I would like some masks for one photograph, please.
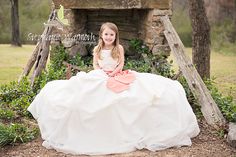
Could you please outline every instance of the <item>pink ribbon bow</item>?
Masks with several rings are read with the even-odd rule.
[[[135,75],[131,72],[127,70],[123,71],[121,71],[115,74],[115,76],[111,77],[108,78],[107,83],[107,85],[106,83],[108,89],[112,90],[114,92],[119,93],[123,91],[128,89],[130,84],[135,80]]]

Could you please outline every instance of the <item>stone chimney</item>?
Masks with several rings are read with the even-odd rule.
[[[138,38],[144,41],[149,47],[153,53],[157,53],[164,52],[169,55],[170,50],[166,40],[163,33],[163,26],[160,20],[160,16],[168,15],[171,16],[172,14],[172,0],[53,0],[56,9],[60,8],[60,5],[64,6],[64,15],[69,21],[70,26],[69,26],[67,31],[63,34],[69,34],[69,36],[78,38],[87,35],[87,39],[90,38],[89,41],[82,41],[82,39],[78,40],[78,42],[70,43],[69,44],[65,42],[65,46],[69,48],[73,56],[77,51],[84,55],[91,53],[92,45],[96,45],[96,40],[94,43],[92,36],[97,40],[99,30],[102,23],[107,22],[113,22],[118,26],[120,35],[120,43],[124,46],[126,54],[132,54],[132,52],[129,52],[128,44],[129,40],[133,39]]]

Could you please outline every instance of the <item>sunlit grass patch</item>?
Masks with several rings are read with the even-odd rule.
[[[21,47],[14,47],[8,44],[1,44],[0,47],[0,84],[8,83],[9,82],[15,80],[17,80],[18,77],[22,72],[35,47],[34,45],[24,45]]]
[[[225,95],[231,93],[235,100],[236,100],[236,55],[232,55],[232,54],[227,55],[223,53],[220,53],[212,51],[211,54],[211,78],[215,78],[216,84],[220,91]],[[173,67],[175,71],[178,71],[178,66],[172,54],[171,55],[169,58],[169,60],[173,60],[174,62]],[[186,53],[189,57],[191,59],[192,57],[191,52],[191,48],[186,48]]]

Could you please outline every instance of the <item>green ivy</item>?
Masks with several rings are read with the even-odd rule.
[[[24,78],[18,83],[17,81],[13,81],[8,84],[1,85],[0,88],[0,103],[5,102],[5,103],[9,103],[16,99],[17,99],[25,95],[32,96],[30,97],[34,96],[34,94],[31,89],[30,86],[30,82],[26,79],[28,78]]]
[[[190,103],[192,108],[194,112],[198,119],[199,117],[199,119],[203,118],[203,115],[201,111],[201,107],[199,103],[198,105],[198,103],[190,89],[188,84],[185,78],[183,78],[185,77],[181,75],[178,79],[178,80],[182,85],[185,91],[186,95],[187,98],[189,103]]]
[[[68,52],[66,52],[65,48],[61,45],[53,47],[52,46],[52,50],[50,52],[50,64],[54,70],[61,69],[63,66],[63,61],[69,60],[68,59],[69,57]]]
[[[151,72],[151,68],[150,65],[143,60],[136,60],[127,58],[124,66],[124,69],[129,69],[134,70],[140,72],[144,72],[149,73]]]
[[[12,110],[12,115],[14,112],[18,115],[24,116],[28,116],[29,115],[27,111],[26,110],[36,94],[33,91],[30,86],[30,82],[26,79],[28,78],[24,78],[18,83],[17,81],[13,81],[8,84],[7,84],[0,86],[0,109],[2,110],[7,108],[11,110]],[[7,112],[9,113],[1,112],[0,113],[0,117],[4,117],[4,115],[9,114],[10,116],[10,111]]]
[[[131,39],[129,45],[130,43],[130,49],[135,52],[137,58],[133,59],[126,58],[126,64],[125,68],[129,68],[133,70],[135,70],[139,72],[147,72],[156,74],[161,75],[165,77],[171,78],[175,75],[174,70],[171,69],[173,61],[168,62],[167,60],[167,56],[163,53],[155,54],[155,52],[151,52],[148,47],[142,40],[138,39]]]
[[[221,94],[216,86],[216,82],[214,80],[215,78],[211,79],[209,79],[204,81],[207,86],[207,87],[210,91],[213,98],[218,105],[223,115],[226,119],[228,121],[232,122],[236,122],[236,103],[231,95],[224,96]]]
[[[220,92],[216,86],[215,79],[216,78],[212,78],[212,79],[203,80],[211,94],[212,97],[218,106],[221,112],[228,122],[236,122],[236,103],[231,95],[223,96]],[[194,110],[194,111],[198,118],[200,118],[203,116],[200,109],[201,108],[194,97],[187,83],[186,79],[182,76],[178,78],[178,81],[181,83],[185,90],[189,102]]]
[[[0,123],[0,147],[2,147],[6,145],[13,145],[15,143],[22,143],[30,141],[36,137],[39,133],[39,132],[38,128],[35,128],[31,129],[26,126],[22,124],[14,123],[16,124],[12,123],[9,125],[5,125]]]
[[[8,84],[2,85],[0,87],[0,147],[10,144],[13,144],[19,142],[26,142],[36,137],[37,136],[38,128],[36,127],[28,126],[27,124],[23,123],[23,119],[33,118],[32,117],[32,116],[27,110],[28,107],[33,100],[36,94],[37,93],[34,93],[30,85],[30,81],[26,78],[24,78],[19,82],[13,81]]]

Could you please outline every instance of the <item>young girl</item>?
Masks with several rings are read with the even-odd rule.
[[[52,148],[65,153],[94,155],[129,152],[144,148],[153,151],[164,149],[172,147],[187,146],[191,145],[191,138],[198,135],[199,129],[196,118],[187,100],[184,89],[179,82],[153,74],[145,73],[140,73],[133,71],[122,71],[124,63],[124,49],[119,43],[119,34],[116,25],[112,23],[104,23],[101,27],[98,44],[94,49],[93,70],[88,73],[80,72],[69,80],[58,80],[47,83],[37,96],[28,109],[38,122],[43,140],[43,144],[47,149]]]

